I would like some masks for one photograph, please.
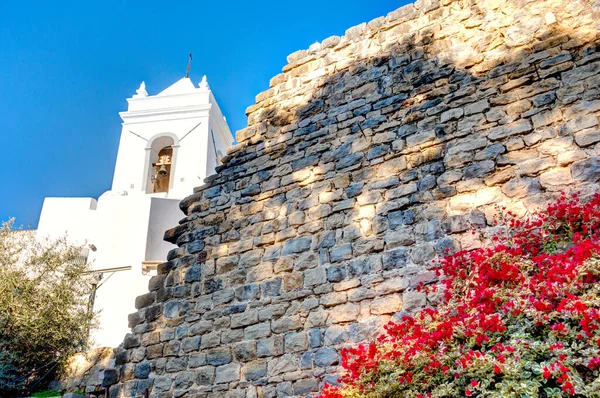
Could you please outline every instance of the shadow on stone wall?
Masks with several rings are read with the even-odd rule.
[[[427,25],[414,34],[401,22],[384,33],[376,27],[346,34],[361,37],[342,48],[336,38],[322,44],[353,54],[367,54],[350,62],[334,61],[308,53],[298,57],[249,110],[249,127],[238,133],[239,143],[224,160],[224,166],[180,206],[188,216],[165,237],[178,245],[150,283],[149,292],[135,302],[139,311],[129,318],[134,332],[126,337],[123,352],[117,356],[121,383],[113,388],[113,395],[135,396],[150,388],[151,396],[246,397],[304,396],[317,393],[324,380],[334,384],[339,362],[338,348],[373,337],[389,319],[436,302],[414,289],[420,284],[435,283],[430,261],[447,250],[472,249],[485,243],[467,230],[472,224],[490,234],[499,205],[523,216],[565,189],[596,190],[600,174],[598,113],[600,109],[598,34],[581,23],[570,30],[552,20],[552,15],[534,16],[500,30],[483,10],[472,4],[463,23],[474,29],[483,24],[492,24],[476,45],[450,45],[444,39],[452,33]],[[425,14],[432,22],[448,16],[436,2],[422,2],[433,9],[399,17],[407,22]]]

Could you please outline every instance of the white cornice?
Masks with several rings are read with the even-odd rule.
[[[176,120],[187,119],[197,117],[209,116],[209,113],[212,106],[211,104],[201,105],[185,106],[155,109],[151,109],[120,112],[119,114],[125,124],[150,122]]]

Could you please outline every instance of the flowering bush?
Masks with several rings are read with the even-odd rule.
[[[325,386],[322,397],[330,398],[359,397],[531,397],[600,396],[600,209],[600,193],[584,204],[577,195],[562,196],[543,212],[525,221],[517,219],[509,213],[502,220],[502,233],[493,237],[490,247],[451,254],[439,261],[438,273],[442,283],[427,289],[443,289],[443,300],[437,309],[426,308],[413,316],[404,316],[400,322],[387,324],[384,333],[375,342],[342,350],[342,366],[345,372],[340,380],[341,386]]]

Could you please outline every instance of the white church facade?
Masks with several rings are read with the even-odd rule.
[[[157,264],[165,261],[168,251],[176,246],[162,240],[164,231],[176,225],[183,215],[179,208],[180,200],[193,193],[193,188],[202,184],[205,177],[214,173],[221,157],[232,143],[233,137],[204,76],[197,88],[187,76],[156,95],[148,95],[144,82],[132,98],[128,98],[128,110],[120,113],[123,123],[111,190],[107,191],[97,200],[93,198],[45,198],[36,234],[41,238],[56,237],[66,234],[73,243],[85,244],[88,262],[99,277],[93,300],[93,309],[99,312],[99,328],[91,334],[95,345],[113,347],[119,345],[128,331],[128,314],[135,312],[135,298],[147,292],[149,279],[155,272]]]

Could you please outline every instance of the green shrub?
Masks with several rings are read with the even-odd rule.
[[[53,390],[47,390],[38,392],[32,394],[33,397],[40,398],[59,397],[61,396],[61,393],[59,391]]]
[[[89,308],[89,296],[91,289],[92,276],[85,261],[81,257],[81,247],[70,245],[65,237],[56,240],[39,242],[33,232],[13,229],[11,221],[0,226],[0,397],[21,396],[47,387],[47,383],[61,368],[70,354],[86,348],[90,328],[94,317]]]

